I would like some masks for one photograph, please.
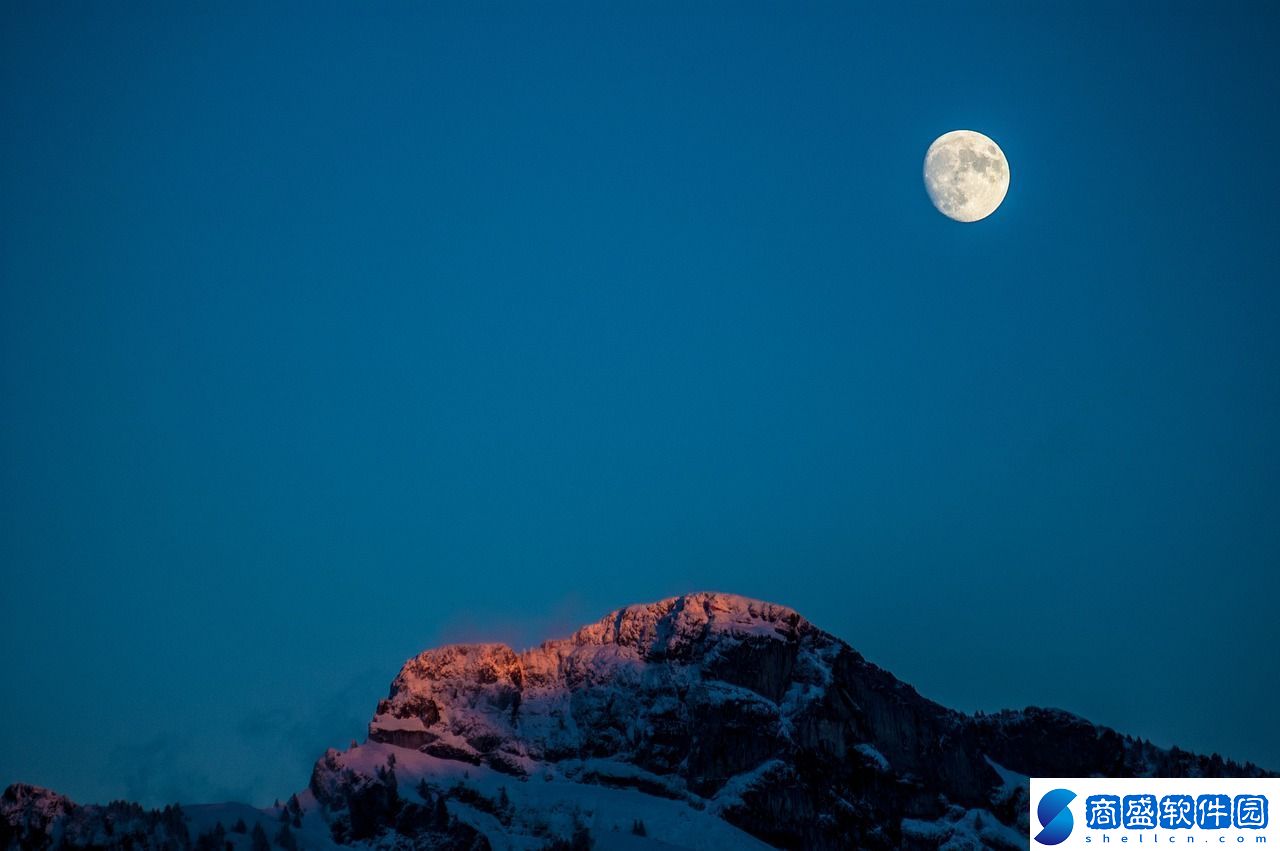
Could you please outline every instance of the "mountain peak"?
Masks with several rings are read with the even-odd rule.
[[[580,834],[587,827],[609,834],[611,847],[801,848],[822,851],[850,848],[1024,848],[1028,829],[1027,776],[1258,776],[1258,767],[1159,748],[1058,710],[1032,708],[969,716],[936,704],[787,607],[731,594],[702,592],[624,607],[573,633],[519,653],[504,644],[455,644],[424,651],[405,663],[370,722],[368,741],[341,752],[331,749],[315,764],[308,789],[269,810],[201,808],[190,816],[221,848],[230,837],[214,821],[297,828],[306,848],[368,843],[389,848],[391,831],[421,847],[454,849],[558,847],[546,840]],[[47,790],[13,785],[0,799],[0,847],[48,847],[56,835],[69,847],[101,847],[127,824],[135,847],[185,847],[184,812],[145,813],[134,805],[78,806]]]
[[[645,656],[666,656],[688,644],[721,635],[741,637],[765,637],[793,641],[801,630],[809,627],[809,623],[791,608],[732,594],[713,592],[698,592],[665,599],[654,603],[631,605],[613,612],[596,622],[577,631],[571,640],[574,645],[600,645],[613,644],[633,648]]]
[[[722,694],[742,700],[767,700],[792,713],[806,700],[815,699],[830,679],[829,661],[845,645],[815,628],[790,608],[731,594],[700,592],[619,609],[563,639],[555,639],[519,653],[502,644],[460,644],[427,650],[407,662],[394,681],[388,698],[380,702],[369,729],[370,739],[524,776],[539,762],[589,750],[607,751],[625,746],[626,731],[603,733],[572,722],[575,704],[598,700],[615,707],[657,689],[675,693]],[[762,663],[744,667],[737,663],[745,654],[758,656]],[[634,717],[644,717],[651,709],[637,702]]]

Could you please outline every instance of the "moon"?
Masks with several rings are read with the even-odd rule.
[[[1003,152],[995,142],[984,134],[970,130],[954,130],[939,137],[930,145],[924,160],[924,182],[930,199],[939,212],[956,221],[973,222],[986,218],[998,208],[1006,196],[1010,181],[1009,165]]]

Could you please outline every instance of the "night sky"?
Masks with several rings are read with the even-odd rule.
[[[0,782],[39,782],[82,800],[273,800],[305,786],[314,758],[357,737],[404,658],[445,640],[504,640],[524,647],[630,604],[695,590],[726,590],[790,605],[937,701],[968,711],[1050,704],[1152,740],[1280,768],[1278,596],[1280,592],[1280,71],[1276,4],[779,3],[303,4],[10,2],[0,13],[0,515]],[[1013,183],[1001,209],[977,224],[953,223],[931,208],[920,179],[924,151],[936,136],[961,127],[991,135],[1009,157]]]

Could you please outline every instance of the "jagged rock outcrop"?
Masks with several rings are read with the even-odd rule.
[[[370,725],[369,739],[489,766],[516,775],[527,774],[542,762],[568,758],[625,756],[639,766],[663,775],[680,770],[693,786],[710,793],[730,776],[755,765],[783,743],[782,719],[793,715],[824,689],[831,661],[843,646],[788,609],[725,595],[700,594],[621,610],[561,641],[550,641],[519,655],[504,645],[460,645],[427,651],[406,663]]]

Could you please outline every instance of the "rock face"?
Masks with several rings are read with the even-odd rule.
[[[1059,711],[1037,709],[968,716],[935,704],[788,608],[726,594],[699,593],[622,609],[570,636],[520,653],[500,644],[455,645],[426,651],[406,663],[370,722],[368,741],[343,752],[330,751],[315,765],[309,788],[279,812],[313,842],[430,848],[580,848],[593,830],[598,848],[611,848],[604,831],[634,829],[624,847],[706,847],[824,849],[870,848],[1025,847],[1028,812],[1025,776],[1261,775],[1257,768],[1155,747]],[[0,814],[0,847],[43,847],[76,808],[69,801],[29,787],[10,787]]]
[[[620,757],[656,774],[680,774],[696,792],[711,794],[729,777],[753,767],[780,748],[789,735],[784,724],[824,691],[841,644],[788,609],[725,595],[699,594],[623,609],[571,636],[518,654],[503,645],[463,645],[427,651],[406,663],[370,725],[370,739],[491,767],[514,775],[527,775],[541,763],[569,758]]]
[[[622,609],[564,639],[518,653],[503,645],[460,645],[427,651],[406,663],[370,723],[369,739],[526,778],[552,765],[600,763],[582,773],[595,782],[635,785],[707,806],[744,830],[778,847],[817,849],[896,847],[904,843],[903,821],[944,821],[955,810],[992,810],[998,820],[1025,837],[1025,800],[1014,801],[996,764],[1011,773],[1043,776],[1134,775],[1152,771],[1161,751],[1061,712],[1033,710],[972,718],[935,704],[788,608],[731,595],[700,593]],[[1253,769],[1188,755],[1161,763],[1182,773],[1247,773]],[[620,764],[643,770],[643,776],[609,770]]]

